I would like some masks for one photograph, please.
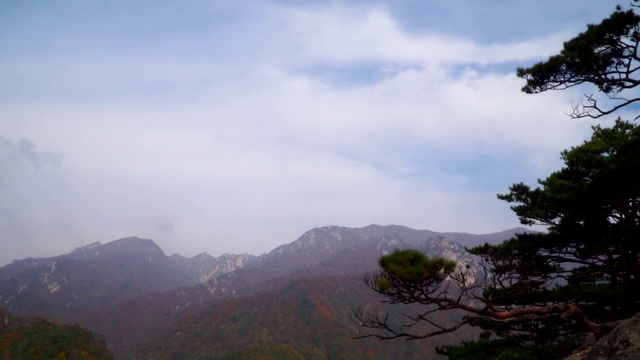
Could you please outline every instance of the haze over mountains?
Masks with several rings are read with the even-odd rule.
[[[447,338],[417,343],[399,348],[398,342],[352,341],[358,330],[350,320],[350,310],[359,305],[374,306],[380,299],[360,282],[362,274],[376,269],[376,258],[397,248],[417,248],[432,256],[445,256],[477,271],[476,260],[463,248],[486,242],[499,242],[527,229],[518,228],[492,234],[439,233],[393,225],[387,226],[370,225],[364,228],[323,227],[310,230],[293,242],[279,246],[269,253],[258,256],[245,254],[214,257],[204,253],[188,259],[179,255],[167,256],[152,240],[130,237],[103,244],[95,243],[80,247],[70,253],[49,258],[31,258],[19,260],[0,268],[0,305],[16,316],[43,315],[60,323],[77,323],[103,335],[117,358],[191,358],[216,354],[218,358],[253,358],[265,353],[278,354],[290,358],[324,358],[348,354],[354,358],[385,358],[393,351],[402,351],[405,358],[435,357],[434,346]]]

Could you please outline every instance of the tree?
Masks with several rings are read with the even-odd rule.
[[[564,43],[563,50],[558,54],[550,57],[547,61],[537,63],[530,68],[517,68],[517,75],[527,81],[522,91],[531,94],[552,90],[562,90],[586,83],[592,84],[612,102],[602,106],[594,94],[585,94],[585,102],[581,101],[572,104],[571,117],[576,118],[588,117],[597,118],[610,114],[624,107],[640,101],[640,97],[625,97],[624,94],[640,85],[640,55],[639,51],[640,39],[640,17],[632,10],[623,11],[620,6],[614,12],[599,24],[589,24],[586,31]]]
[[[404,315],[404,323],[394,323],[387,314],[358,309],[353,319],[364,329],[360,337],[420,339],[455,331],[466,325],[480,327],[482,331],[478,340],[441,348],[440,352],[454,359],[523,359],[558,358],[570,353],[589,332],[599,338],[623,320],[640,311],[640,212],[640,126],[619,119],[609,129],[594,125],[592,137],[581,145],[562,152],[563,168],[551,174],[534,189],[522,183],[512,185],[508,194],[497,195],[499,199],[512,203],[512,208],[523,225],[545,225],[548,232],[521,234],[498,245],[485,244],[468,250],[479,257],[484,276],[473,277],[467,269],[411,250],[383,256],[379,261],[380,269],[364,278],[365,284],[385,297],[384,303],[416,305]],[[530,94],[553,90],[561,90],[584,84],[595,85],[612,103],[602,107],[594,95],[586,95],[586,103],[573,104],[572,118],[599,118],[639,101],[640,97],[626,97],[640,82],[637,74],[640,69],[640,15],[619,8],[599,24],[587,26],[587,30],[564,44],[562,52],[528,68],[519,68],[516,74],[527,81],[522,90]],[[436,271],[419,271],[407,278],[408,269],[416,269],[416,263],[428,264]]]
[[[355,321],[367,330],[361,337],[421,339],[455,331],[467,324],[487,330],[479,342],[466,343],[461,348],[474,351],[479,347],[487,349],[498,346],[503,352],[505,344],[511,344],[521,356],[526,351],[532,358],[569,353],[585,333],[593,333],[597,338],[605,334],[621,321],[640,311],[640,220],[640,126],[618,120],[610,129],[594,125],[591,139],[562,153],[565,166],[539,182],[540,187],[532,188],[521,183],[513,185],[508,194],[498,195],[500,199],[516,204],[511,207],[525,225],[539,224],[548,226],[548,232],[521,234],[499,245],[483,245],[468,250],[480,258],[485,277],[471,278],[467,269],[456,266],[453,262],[438,258],[431,259],[415,250],[403,250],[381,257],[379,261],[380,270],[367,276],[364,284],[383,295],[388,303],[420,304],[421,308],[405,315],[405,324],[394,326],[387,315],[361,310],[355,313]],[[452,312],[458,319],[453,322],[447,322],[443,312]],[[454,355],[461,347],[441,350],[448,355]]]

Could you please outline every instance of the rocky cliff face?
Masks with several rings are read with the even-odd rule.
[[[1,306],[0,308],[0,334],[1,334],[8,330],[11,325],[13,325],[13,319],[9,312],[3,308]]]
[[[204,253],[190,259],[179,256],[167,257],[164,253],[152,240],[131,237],[117,240],[104,244],[98,242],[77,248],[70,253],[54,257],[41,259],[27,259],[16,261],[0,269],[0,303],[16,315],[24,315],[42,313],[65,319],[66,315],[79,309],[105,305],[169,290],[196,285],[245,266],[257,257],[246,255],[226,255],[216,258]]]
[[[584,350],[565,359],[566,360],[636,360],[640,359],[640,313],[618,325],[611,333],[610,333],[600,339],[592,346]]]
[[[170,256],[170,260],[176,265],[179,270],[187,274],[192,280],[194,284],[204,283],[208,281],[216,278],[221,275],[240,269],[259,260],[257,256],[246,254],[235,255],[233,254],[224,254],[219,257],[214,257],[205,252],[191,258],[187,258],[177,254]]]

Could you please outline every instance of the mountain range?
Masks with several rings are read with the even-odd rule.
[[[448,342],[455,342],[472,335],[472,330],[466,329],[456,334],[420,342],[355,340],[359,330],[350,320],[351,310],[357,306],[378,306],[381,299],[361,282],[362,275],[377,268],[377,258],[398,248],[416,248],[431,256],[443,256],[478,271],[477,260],[464,249],[486,242],[498,243],[528,229],[518,228],[492,234],[441,233],[393,225],[387,226],[372,225],[362,228],[328,226],[309,230],[297,239],[260,256],[227,254],[217,257],[205,253],[189,258],[178,255],[167,256],[152,240],[130,237],[103,244],[95,243],[77,248],[70,253],[53,257],[16,260],[0,269],[0,305],[17,317],[44,316],[51,321],[66,324],[77,324],[103,335],[111,351],[120,359],[222,358],[235,359],[260,358],[269,355],[278,358],[388,358],[401,353],[403,358],[436,358],[434,346]]]

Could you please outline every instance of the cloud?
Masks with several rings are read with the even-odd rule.
[[[516,217],[494,196],[516,181],[534,182],[559,167],[559,151],[583,140],[589,130],[587,122],[571,122],[562,114],[571,99],[582,95],[569,92],[528,96],[519,92],[522,82],[513,75],[514,66],[544,57],[558,49],[567,33],[544,33],[517,42],[502,39],[481,42],[460,32],[408,29],[388,5],[336,5],[290,6],[257,3],[248,10],[230,3],[210,8],[201,4],[181,10],[161,8],[138,24],[120,8],[113,10],[119,16],[98,18],[97,29],[80,30],[76,26],[89,26],[92,14],[82,24],[55,22],[47,35],[56,40],[40,53],[15,49],[0,57],[0,77],[12,86],[0,87],[0,121],[3,133],[3,196],[7,196],[2,226],[10,230],[2,241],[11,242],[1,262],[22,256],[58,253],[86,243],[133,235],[154,238],[167,253],[265,252],[300,235],[311,227],[332,224],[347,226],[393,223],[439,231],[491,232],[518,225]]]
[[[543,37],[508,43],[478,44],[468,39],[444,33],[432,33],[416,34],[405,31],[386,9],[381,7],[354,7],[331,6],[324,8],[310,8],[277,9],[271,13],[271,21],[281,26],[282,31],[278,34],[287,37],[287,41],[279,42],[288,49],[283,51],[290,64],[316,62],[334,64],[378,62],[385,63],[405,63],[450,66],[461,63],[492,64],[510,61],[525,60],[546,55],[559,49],[559,45],[568,34],[556,33]]]
[[[0,136],[0,192],[0,196],[3,200],[0,206],[0,229],[2,229],[3,254],[0,258],[0,263],[8,262],[14,256],[25,257],[39,255],[55,251],[57,247],[54,242],[47,242],[47,233],[63,233],[70,234],[72,225],[69,217],[60,214],[64,202],[65,194],[68,190],[65,186],[65,179],[60,169],[62,160],[61,155],[38,150],[33,142],[24,138],[14,143]],[[35,238],[42,237],[40,242]]]

